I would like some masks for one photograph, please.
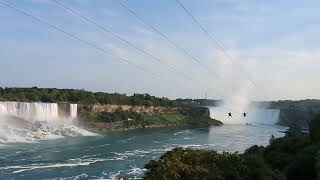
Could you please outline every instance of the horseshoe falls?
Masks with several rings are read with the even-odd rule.
[[[280,115],[280,110],[278,109],[267,109],[251,108],[245,111],[242,112],[238,111],[232,111],[232,109],[227,109],[223,107],[208,107],[210,112],[210,117],[218,120],[226,124],[264,124],[273,125],[278,123]],[[230,112],[232,113],[232,117],[229,117],[228,114]],[[246,117],[242,116],[244,112],[246,113]]]

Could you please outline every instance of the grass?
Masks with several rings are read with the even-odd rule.
[[[160,118],[166,121],[175,122],[176,122],[182,119],[181,115],[173,114],[162,114],[161,116],[160,114]]]

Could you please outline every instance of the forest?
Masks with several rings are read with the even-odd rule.
[[[128,96],[125,94],[116,93],[92,92],[81,89],[68,89],[46,88],[40,88],[36,87],[28,88],[4,88],[0,87],[0,101],[10,101],[33,102],[43,102],[60,103],[64,102],[84,104],[93,104],[97,103],[104,104],[130,105],[158,106],[178,106],[180,103],[177,101],[172,100],[163,97],[161,98],[149,95],[150,94],[133,94],[132,96]]]

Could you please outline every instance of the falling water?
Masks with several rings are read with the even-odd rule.
[[[13,142],[27,142],[35,140],[56,138],[60,137],[69,136],[88,135],[92,135],[92,134],[78,127],[73,124],[73,120],[77,115],[77,104],[70,104],[70,112],[69,116],[65,117],[59,117],[59,108],[57,103],[24,102],[0,102],[0,143]]]
[[[246,115],[246,117],[243,116],[242,112],[237,112],[221,107],[209,107],[210,113],[210,117],[219,120],[225,124],[248,124],[246,123],[255,124],[275,124],[279,121],[280,111],[279,109],[266,109],[250,108],[246,110],[245,109]],[[230,112],[232,113],[232,117],[229,117],[228,114]]]
[[[77,104],[70,104],[70,117],[72,118],[76,118],[77,116]]]
[[[18,102],[0,102],[0,114],[5,115],[15,116],[20,118],[27,119],[52,121],[58,119],[58,105],[55,103],[38,103]]]

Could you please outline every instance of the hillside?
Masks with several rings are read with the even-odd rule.
[[[208,109],[203,107],[185,107],[143,106],[119,105],[103,105],[96,104],[92,105],[80,105],[78,109],[79,111],[78,118],[78,122],[80,126],[82,126],[91,131],[98,132],[103,132],[113,130],[126,130],[140,128],[160,127],[169,126],[194,125],[209,125],[218,126],[223,124],[221,122],[210,118]]]

